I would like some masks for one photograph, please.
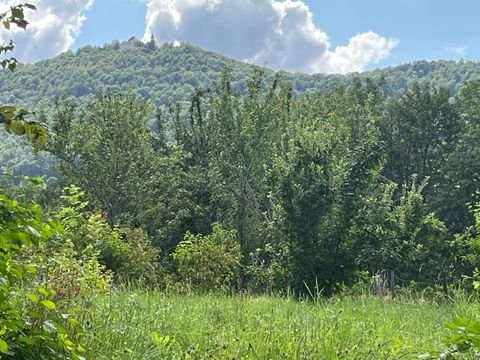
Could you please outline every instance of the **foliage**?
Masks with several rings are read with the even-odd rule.
[[[38,206],[32,205],[24,207],[0,193],[0,240],[1,244],[0,261],[0,274],[1,278],[0,295],[0,305],[1,309],[0,324],[1,331],[0,350],[4,357],[40,359],[41,358],[59,359],[70,358],[79,358],[83,348],[76,342],[75,337],[79,330],[75,319],[66,313],[65,318],[56,310],[57,306],[54,301],[56,293],[41,279],[41,271],[36,272],[38,265],[27,255],[26,250],[36,247],[59,231],[58,225],[52,222],[45,222]],[[31,289],[31,293],[26,293],[25,289]]]
[[[475,219],[475,224],[473,227],[469,228],[462,234],[458,236],[456,240],[459,246],[462,250],[460,262],[462,261],[469,265],[463,267],[469,270],[462,274],[467,283],[469,289],[473,284],[473,289],[477,291],[480,289],[479,274],[480,276],[480,203],[475,204],[471,205],[471,211]]]
[[[213,230],[211,234],[207,235],[195,235],[191,233],[187,233],[182,242],[180,242],[172,256],[177,266],[177,272],[181,282],[185,286],[194,290],[202,292],[215,291],[226,291],[230,289],[233,281],[238,273],[241,257],[240,247],[236,240],[236,231],[226,230],[219,224],[213,224]]]
[[[25,105],[39,105],[44,99],[51,103],[55,97],[65,94],[79,98],[86,98],[90,95],[102,92],[133,89],[134,95],[153,99],[160,104],[166,104],[170,101],[187,101],[194,89],[199,87],[214,89],[221,76],[224,67],[232,67],[232,87],[235,92],[247,93],[249,79],[258,66],[243,63],[212,52],[201,49],[191,44],[183,43],[178,46],[168,43],[153,49],[149,43],[145,44],[133,38],[127,41],[117,41],[97,47],[88,45],[77,50],[63,53],[54,58],[37,63],[18,66],[15,77],[6,72],[0,73],[0,101],[10,103],[15,99]],[[337,75],[289,73],[283,72],[287,80],[291,82],[296,93],[314,93],[319,90],[323,92],[333,89],[337,84],[352,85],[354,78],[359,77],[363,80],[370,78],[376,81],[382,80],[388,93],[396,93],[409,88],[416,82],[429,83],[437,87],[445,87],[452,94],[457,93],[464,82],[479,78],[479,62],[467,61],[418,61],[402,65],[359,74]],[[274,71],[264,68],[269,83],[274,80],[275,75]]]
[[[415,84],[399,96],[393,97],[386,107],[380,126],[385,143],[388,160],[385,167],[385,176],[399,184],[406,184],[414,173],[422,180],[426,177],[430,177],[429,187],[438,187],[442,176],[442,168],[446,155],[452,152],[457,143],[461,127],[461,121],[460,116],[453,104],[449,101],[450,95],[447,88],[437,88],[426,85]]]
[[[441,282],[440,275],[449,270],[450,258],[449,236],[444,223],[437,218],[429,209],[424,197],[425,180],[418,185],[415,177],[409,181],[413,185],[404,187],[398,202],[392,201],[394,187],[387,187],[381,197],[368,199],[367,206],[361,212],[361,217],[354,220],[355,224],[352,235],[364,238],[361,248],[357,248],[353,251],[357,254],[356,263],[361,264],[373,274],[384,269],[393,269],[400,278],[429,283]]]
[[[142,227],[161,249],[171,252],[187,230],[197,230],[187,227],[199,210],[192,204],[190,187],[195,186],[196,178],[186,173],[186,153],[166,145],[165,133],[154,134],[148,125],[153,111],[147,102],[135,99],[131,94],[113,93],[92,99],[88,108],[82,109],[76,102],[66,99],[59,99],[56,104],[51,127],[52,131],[49,141],[45,149],[57,158],[56,170],[60,179],[56,187],[61,187],[75,184],[83,189],[94,207],[101,209],[110,226],[133,227]],[[161,126],[163,117],[159,114],[154,125]]]
[[[117,227],[143,228],[168,261],[185,233],[209,234],[214,223],[236,231],[236,241],[243,255],[239,281],[240,287],[258,291],[284,290],[289,287],[300,294],[315,288],[329,294],[354,284],[368,272],[372,275],[381,270],[394,270],[405,280],[433,284],[443,280],[455,265],[457,274],[465,269],[457,260],[464,249],[455,242],[446,225],[434,214],[432,193],[440,182],[437,176],[433,187],[428,185],[430,173],[443,165],[430,166],[420,175],[414,174],[418,169],[406,171],[403,184],[395,184],[396,177],[383,167],[394,160],[384,142],[385,110],[385,94],[377,83],[356,81],[351,88],[340,87],[327,93],[294,98],[291,84],[279,75],[268,88],[262,71],[255,73],[247,85],[248,96],[241,96],[233,91],[230,70],[226,69],[215,93],[201,90],[194,92],[189,107],[174,106],[154,112],[152,105],[129,94],[113,93],[90,99],[88,109],[70,99],[59,99],[54,108],[51,137],[45,149],[56,157],[59,180],[56,186],[72,183],[81,187],[92,207],[102,209],[102,213],[87,217],[104,239],[100,251],[103,262],[118,275],[136,267],[127,253],[136,253],[120,240]],[[415,89],[413,97],[427,119],[446,99],[444,91]],[[451,123],[446,122],[442,131],[437,131],[431,155],[443,159],[438,146]],[[456,124],[456,111],[444,103],[441,118],[449,118]],[[418,132],[418,139],[423,138],[415,124],[407,132]],[[91,235],[79,232],[79,244]],[[407,94],[391,101],[403,103]],[[133,271],[127,278],[136,278],[139,272]],[[444,145],[444,153],[456,147]]]
[[[29,3],[22,4],[10,6],[9,10],[0,14],[0,21],[4,29],[9,30],[13,24],[15,26],[22,29],[26,29],[28,23],[25,19],[24,11],[25,9],[36,10],[35,6]],[[17,59],[13,58],[5,59],[1,60],[0,64],[3,69],[7,68],[12,71],[15,70],[18,63]],[[11,52],[14,48],[14,44],[12,40],[7,44],[0,44],[0,54],[5,53]]]
[[[151,100],[158,105],[167,106],[172,102],[188,102],[193,91],[198,88],[213,90],[221,79],[224,67],[231,68],[231,86],[234,93],[248,94],[249,80],[259,67],[239,62],[188,44],[175,45],[167,43],[152,50],[152,42],[145,44],[134,38],[123,42],[115,41],[100,47],[87,46],[79,49],[75,52],[66,52],[53,59],[42,61],[36,64],[20,65],[14,75],[4,71],[0,73],[0,104],[14,104],[23,106],[41,113],[42,108],[49,110],[56,97],[64,95],[75,97],[84,106],[92,95],[118,91],[131,91],[133,96]],[[387,96],[409,89],[417,82],[423,87],[445,88],[447,94],[453,95],[458,93],[461,87],[468,81],[479,78],[479,63],[467,61],[418,61],[407,64],[359,74],[339,75],[281,73],[292,85],[293,95],[323,93],[330,91],[339,85],[351,86],[358,78],[363,82],[370,78],[374,84],[379,83]],[[22,163],[30,171],[30,175],[44,174],[49,166],[39,166],[45,158],[35,156],[24,146],[15,145],[15,153],[11,154],[11,144],[4,144],[5,136],[0,133],[0,164],[9,160],[11,166]],[[271,69],[263,69],[267,83],[272,83],[276,75]],[[10,137],[5,141],[14,142]],[[269,88],[263,85],[262,91]]]
[[[265,294],[284,293],[290,284],[290,275],[288,247],[284,244],[274,244],[266,243],[263,248],[258,248],[250,253],[247,264],[244,269],[244,280],[248,292],[252,294]]]
[[[93,294],[105,292],[109,289],[111,275],[98,260],[99,255],[91,246],[87,247],[84,251],[80,252],[76,250],[67,233],[63,233],[59,238],[45,243],[40,250],[34,254],[36,262],[40,264],[38,272],[54,293],[54,298],[59,301],[82,302],[82,300],[88,300]]]
[[[36,121],[26,119],[26,115],[30,115],[30,113],[23,109],[18,109],[13,106],[0,106],[0,124],[3,124],[6,131],[11,134],[20,135],[25,135],[34,143],[42,145],[46,143],[47,139],[47,133],[45,124],[40,123]]]
[[[69,240],[74,247],[70,251],[75,251],[81,256],[85,268],[93,270],[100,269],[104,266],[111,271],[117,280],[121,280],[153,285],[158,282],[162,273],[158,250],[153,248],[146,234],[138,229],[125,229],[111,228],[102,214],[87,211],[88,202],[84,200],[85,193],[75,186],[65,189],[65,195],[61,196],[65,202],[63,206],[56,210],[56,219],[63,224]],[[108,285],[108,273],[105,278],[97,277],[89,277],[87,272],[87,277],[77,282],[82,283],[94,280],[93,285],[104,287]],[[102,266],[95,263],[97,257]],[[53,271],[58,271],[60,267],[56,266]],[[67,245],[67,250],[71,249]]]
[[[461,130],[455,148],[448,154],[443,171],[443,184],[437,191],[437,201],[433,204],[438,210],[439,215],[446,219],[453,231],[460,233],[466,228],[473,225],[475,221],[473,214],[469,208],[469,204],[480,202],[478,179],[480,155],[480,101],[480,82],[477,80],[466,83],[454,101],[454,105],[461,116]]]
[[[135,207],[139,205],[131,197],[140,195],[143,189],[141,185],[140,176],[148,173],[148,161],[153,154],[148,142],[151,133],[146,125],[146,119],[145,115],[147,104],[142,102],[137,102],[129,95],[113,94],[100,97],[92,101],[86,109],[80,111],[79,122],[75,118],[76,104],[70,101],[60,102],[56,108],[55,120],[52,127],[52,137],[46,149],[60,158],[58,170],[67,184],[72,183],[77,185],[94,195],[94,199],[100,203],[104,210],[110,225],[118,224],[122,216],[126,216],[124,209],[129,207],[131,216],[135,217]]]
[[[0,107],[0,125],[3,124],[7,132],[16,135],[25,135],[33,142],[39,144],[45,144],[47,137],[47,133],[44,125],[36,121],[25,119],[29,112],[23,109],[18,109],[14,106],[6,106],[4,105]],[[24,9],[36,10],[35,6],[28,3],[23,4],[10,6],[9,10],[0,14],[0,21],[5,29],[9,30],[12,24],[25,30],[29,22],[25,21]],[[0,64],[3,69],[7,68],[13,72],[17,66],[18,62],[16,58],[11,58],[1,59]],[[12,40],[8,44],[0,44],[0,54],[10,52],[14,50],[14,44]]]
[[[14,77],[7,71],[0,71],[0,101],[40,107],[42,123],[33,120],[34,113],[9,105],[0,105],[0,122],[10,134],[27,135],[35,147],[27,152],[16,136],[0,141],[1,187],[19,203],[0,193],[0,351],[2,358],[82,358],[84,340],[92,344],[91,357],[194,358],[198,357],[259,358],[392,358],[412,355],[419,339],[398,338],[399,317],[409,313],[409,304],[400,304],[401,310],[379,335],[377,313],[392,311],[387,303],[362,297],[355,301],[344,299],[341,308],[319,296],[364,290],[373,275],[388,272],[408,287],[402,292],[390,284],[400,298],[415,287],[448,293],[448,282],[463,277],[479,288],[480,250],[480,212],[478,204],[469,213],[468,204],[479,202],[480,147],[479,62],[418,62],[363,74],[336,76],[279,73],[227,59],[186,44],[157,47],[154,39],[145,44],[135,38],[97,48],[86,47],[37,64],[21,66]],[[251,299],[257,306],[233,298],[234,312],[210,305],[221,298],[192,298],[209,303],[197,318],[188,318],[193,307],[188,297],[169,303],[168,295],[111,293],[110,303],[105,306],[105,293],[112,283],[155,287],[175,280],[173,288],[203,293],[243,291],[284,295],[286,299]],[[464,353],[478,356],[480,324],[457,318],[446,326],[457,333],[445,342],[449,350],[424,355],[448,359]],[[35,7],[23,3],[0,15],[3,26],[27,26],[23,11]],[[427,315],[411,329],[418,333],[433,322]],[[47,205],[51,220],[29,198],[41,199]],[[34,175],[44,166],[49,168],[47,185]],[[218,327],[233,318],[243,326],[232,330]],[[14,58],[0,61],[1,67],[13,70],[18,62]],[[311,303],[289,301],[290,290],[298,300],[308,296]],[[13,50],[12,43],[0,46],[0,54]],[[96,313],[92,300],[99,300],[103,313]],[[182,310],[178,316],[170,316],[178,301]],[[197,336],[206,326],[208,339]],[[286,313],[275,307],[284,304]],[[44,122],[50,125],[48,138]]]
[[[420,359],[454,359],[465,358],[461,355],[469,356],[469,358],[477,358],[480,354],[480,321],[468,321],[463,318],[457,317],[444,324],[445,327],[455,333],[442,342],[447,346],[447,349],[443,351],[437,351],[423,354],[418,357]]]

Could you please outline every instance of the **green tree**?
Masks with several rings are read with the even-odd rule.
[[[448,155],[456,146],[461,128],[460,116],[456,109],[450,101],[450,94],[446,88],[434,88],[428,85],[423,86],[415,83],[411,88],[400,95],[393,97],[387,106],[380,124],[382,139],[385,143],[387,158],[384,173],[387,177],[398,184],[407,184],[413,174],[417,174],[420,180],[429,177],[430,181],[426,192],[430,194],[430,189],[437,187],[442,180],[442,173]]]
[[[292,264],[293,287],[302,293],[317,286],[330,293],[343,283],[354,281],[357,268],[354,261],[355,253],[351,250],[362,240],[350,235],[352,227],[356,226],[353,220],[365,205],[365,195],[377,191],[382,163],[382,155],[374,120],[368,101],[363,106],[355,102],[355,96],[341,88],[326,95],[300,100],[292,115],[288,136],[288,145],[284,154],[278,157],[275,169],[278,187],[274,192],[278,204],[276,217],[288,243]]]
[[[84,190],[93,207],[101,209],[110,226],[143,227],[152,238],[155,244],[168,254],[173,250],[187,230],[194,230],[192,222],[198,220],[199,207],[194,203],[192,192],[199,180],[187,172],[190,156],[183,151],[168,145],[165,118],[159,113],[155,121],[153,118],[151,105],[144,100],[136,99],[129,93],[114,93],[93,98],[87,107],[82,107],[74,100],[58,99],[51,117],[51,135],[45,149],[56,157],[59,177],[57,188],[74,184]],[[156,123],[157,133],[152,132],[149,125],[153,119]]]
[[[143,101],[138,101],[128,94],[110,94],[101,96],[91,101],[87,107],[81,108],[74,102],[67,100],[60,100],[57,104],[52,120],[52,134],[46,149],[58,158],[58,171],[63,178],[63,182],[76,184],[90,195],[97,206],[102,208],[111,226],[131,223],[141,211],[142,200],[151,193],[146,191],[152,180],[155,168],[152,164],[155,156],[151,143],[152,135],[147,125],[149,111],[148,104]]]
[[[453,232],[462,233],[465,228],[474,224],[474,217],[468,206],[480,200],[479,185],[480,170],[480,81],[479,80],[469,82],[463,86],[460,92],[455,98],[455,107],[461,115],[461,132],[453,150],[448,155],[443,174],[443,181],[438,189],[438,195],[434,204],[440,216],[444,219]]]

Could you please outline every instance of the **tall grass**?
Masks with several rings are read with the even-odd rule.
[[[84,336],[84,345],[89,350],[88,358],[97,359],[333,359],[369,359],[416,358],[417,354],[441,347],[440,341],[449,334],[441,325],[455,316],[473,319],[479,314],[480,304],[463,299],[442,304],[409,302],[402,300],[385,300],[364,296],[353,298],[307,301],[302,302],[286,299],[271,297],[173,296],[155,292],[121,291],[108,297],[97,298],[95,312],[84,317],[88,328]]]

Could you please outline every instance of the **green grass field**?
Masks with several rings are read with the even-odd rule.
[[[480,304],[463,300],[441,304],[385,300],[367,297],[325,300],[314,302],[305,302],[269,297],[169,296],[158,293],[123,291],[96,301],[95,311],[88,318],[88,332],[84,335],[83,344],[88,350],[87,358],[96,359],[391,359],[395,358],[414,359],[418,354],[442,348],[441,340],[450,334],[442,325],[456,315],[473,320],[480,314]]]

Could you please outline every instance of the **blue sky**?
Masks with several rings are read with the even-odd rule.
[[[53,56],[60,52],[89,44],[100,45],[116,40],[125,40],[131,36],[146,40],[152,32],[159,43],[166,41],[186,41],[238,59],[292,71],[340,73],[360,71],[422,59],[480,59],[478,40],[480,29],[477,17],[480,12],[480,1],[476,0],[402,0],[396,1],[378,0],[174,0],[32,0],[40,10],[31,17],[32,31],[36,33],[35,42],[25,34],[19,34],[17,42],[19,50],[27,62]],[[10,0],[0,0],[0,4],[6,3]]]
[[[382,65],[392,65],[413,60],[425,59],[429,60],[440,59],[458,59],[462,58],[475,60],[480,58],[480,47],[479,43],[480,29],[479,15],[480,11],[480,1],[476,0],[401,0],[397,1],[381,0],[339,0],[331,1],[319,0],[315,1],[311,0],[308,3],[315,16],[315,21],[322,29],[328,33],[334,44],[345,43],[353,33],[372,30],[384,36],[397,38],[399,42],[398,46],[392,51],[392,56],[379,64]]]
[[[132,36],[136,36],[138,38],[142,38],[145,29],[146,3],[136,0],[96,0],[91,7],[86,13],[87,18],[82,27],[81,33],[72,47],[77,48],[89,44],[102,45],[113,40],[125,40]]]

